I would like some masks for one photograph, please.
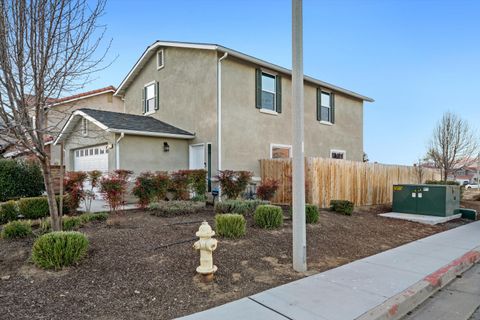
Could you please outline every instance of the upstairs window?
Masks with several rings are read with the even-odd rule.
[[[343,150],[331,150],[331,158],[334,159],[346,159],[346,152]]]
[[[151,82],[146,85],[143,89],[143,113],[147,115],[150,114],[154,113],[159,107],[159,100],[158,95],[159,87],[158,82]]]
[[[290,158],[291,156],[292,147],[291,145],[271,144],[270,147],[270,158],[273,159]]]
[[[258,69],[256,71],[256,108],[259,109],[275,113],[281,113],[281,76],[271,74]]]
[[[317,88],[317,120],[323,122],[333,124],[335,120],[335,107],[334,100],[335,98],[333,92],[328,92]]]

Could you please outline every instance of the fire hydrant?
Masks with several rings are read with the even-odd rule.
[[[213,278],[213,273],[217,270],[217,266],[213,265],[213,261],[212,252],[216,249],[217,245],[217,240],[212,238],[215,234],[215,233],[210,226],[206,221],[203,221],[196,234],[200,239],[194,243],[194,247],[196,250],[200,250],[200,266],[196,268],[196,271],[201,274],[207,278]]]

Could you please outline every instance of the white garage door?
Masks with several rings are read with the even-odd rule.
[[[107,173],[108,171],[108,154],[107,145],[103,145],[101,146],[97,146],[79,149],[75,150],[74,155],[74,171],[87,171],[98,170]]]

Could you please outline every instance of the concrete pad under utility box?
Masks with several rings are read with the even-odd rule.
[[[379,214],[383,217],[405,220],[425,224],[434,225],[447,222],[451,220],[457,219],[461,218],[461,214],[457,214],[449,216],[444,217],[427,215],[409,214],[405,213],[393,212]]]

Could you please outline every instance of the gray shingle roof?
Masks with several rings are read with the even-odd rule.
[[[97,121],[101,123],[110,129],[118,130],[120,131],[125,130],[155,133],[160,133],[180,135],[187,135],[194,136],[194,134],[149,116],[136,115],[130,114],[98,110],[85,108],[77,110],[83,112]]]

